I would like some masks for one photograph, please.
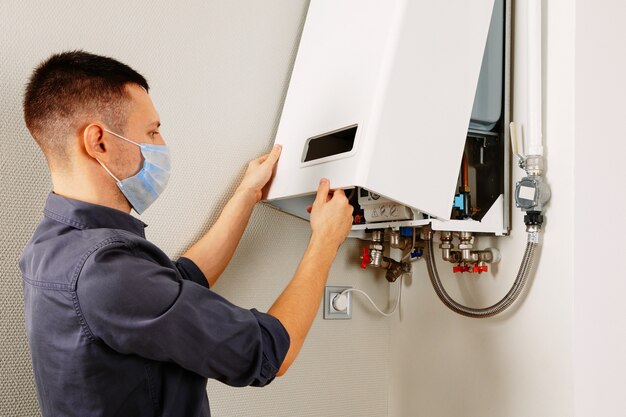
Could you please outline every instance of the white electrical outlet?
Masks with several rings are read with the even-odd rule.
[[[329,286],[325,287],[324,302],[324,314],[323,318],[327,320],[334,319],[351,319],[352,309],[352,293],[348,292],[345,296],[347,299],[347,305],[345,310],[341,311],[337,310],[333,305],[333,301],[335,297],[345,290],[352,287],[348,287]]]

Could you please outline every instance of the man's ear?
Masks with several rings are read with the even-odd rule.
[[[105,143],[103,139],[104,132],[104,128],[100,124],[96,123],[91,123],[84,128],[83,133],[83,144],[86,152],[92,157],[97,159],[101,159],[104,154],[108,150]]]

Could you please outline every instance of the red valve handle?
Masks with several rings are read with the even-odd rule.
[[[488,272],[488,265],[476,265],[472,267],[465,265],[458,265],[453,267],[453,272],[456,273],[462,273],[466,272],[473,273],[477,273]]]
[[[362,269],[366,269],[366,267],[371,261],[369,250],[368,248],[363,248],[363,254],[361,264],[360,268],[361,267]]]

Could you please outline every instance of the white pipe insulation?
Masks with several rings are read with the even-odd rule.
[[[534,155],[543,156],[542,133],[542,9],[542,0],[527,0],[527,70],[527,122],[525,140],[525,153],[527,156]]]

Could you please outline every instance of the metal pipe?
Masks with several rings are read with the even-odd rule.
[[[526,284],[533,263],[535,250],[538,244],[538,232],[528,233],[528,239],[525,251],[515,280],[509,292],[498,302],[488,307],[482,308],[474,308],[465,306],[457,302],[448,294],[443,285],[438,274],[434,252],[432,238],[428,241],[426,257],[427,267],[433,288],[440,299],[448,308],[457,313],[472,318],[485,318],[494,316],[508,309],[518,298],[522,292]]]
[[[400,231],[396,230],[392,230],[390,234],[390,247],[392,248],[404,250],[408,248],[412,244],[412,240],[407,237],[401,236]]]
[[[453,252],[454,246],[452,242],[453,237],[452,232],[446,231],[442,231],[440,235],[441,242],[439,247],[442,251],[442,257],[445,261],[455,263],[460,261],[460,256],[458,252],[454,251]]]
[[[462,182],[461,191],[465,193],[466,193],[470,192],[469,179],[469,163],[467,153],[467,151],[464,151],[462,161]]]

